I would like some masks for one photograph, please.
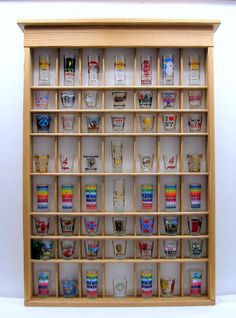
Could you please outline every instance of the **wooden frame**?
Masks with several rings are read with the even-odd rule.
[[[24,197],[23,202],[24,224],[24,269],[25,305],[30,306],[142,306],[211,305],[215,303],[215,215],[214,120],[213,63],[213,34],[221,22],[218,21],[146,20],[121,20],[65,20],[19,21],[18,23],[24,33],[25,58],[24,101],[24,154],[23,179]],[[96,238],[104,242],[118,237],[106,234],[106,221],[108,217],[116,215],[120,213],[105,210],[105,177],[118,175],[117,173],[105,171],[105,145],[106,137],[114,137],[118,134],[105,131],[105,115],[113,113],[131,114],[133,119],[133,131],[120,133],[119,136],[124,138],[129,137],[133,139],[133,170],[118,174],[133,178],[133,210],[121,213],[133,219],[133,233],[121,238],[132,241],[134,253],[132,258],[118,260],[105,257],[105,242],[103,245],[102,258],[90,261],[82,257],[82,242],[78,251],[78,259],[68,260],[59,259],[58,248],[54,259],[46,260],[31,260],[31,239],[43,239],[32,233],[32,220],[35,215],[47,215],[53,217],[55,221],[54,235],[49,235],[45,238],[55,240],[57,248],[63,236],[58,233],[58,215],[75,215],[79,221],[78,235],[70,237],[78,242],[89,238],[82,234],[82,217],[86,215],[99,215],[103,219],[102,232]],[[206,177],[206,193],[207,209],[203,211],[185,211],[184,206],[184,178],[196,174],[184,171],[184,144],[187,137],[194,138],[204,138],[206,147],[206,156],[207,170],[197,174]],[[103,71],[101,85],[93,87],[82,84],[82,53],[78,55],[80,85],[65,88],[59,83],[60,61],[60,48],[102,48],[102,66]],[[32,170],[32,162],[34,138],[46,138],[51,137],[54,141],[54,171],[42,174],[53,179],[54,185],[54,212],[35,212],[33,208],[33,178],[43,175]],[[102,189],[101,212],[84,212],[82,208],[82,177],[93,175],[82,171],[82,142],[85,137],[100,137],[102,146],[101,151],[103,160],[101,171],[95,174],[101,178]],[[136,171],[136,145],[138,137],[153,137],[156,141],[156,155],[160,156],[161,139],[167,137],[177,137],[180,145],[180,171],[166,174],[160,170],[160,157],[157,161],[157,171],[146,173]],[[134,48],[134,79],[133,84],[123,87],[105,84],[106,49],[115,47]],[[199,237],[208,241],[206,258],[192,259],[185,256],[184,241],[193,238],[184,232],[184,217],[189,215],[201,215],[208,218],[208,231]],[[106,265],[116,263],[131,264],[133,268],[133,295],[120,300],[106,294]],[[137,216],[146,214],[153,215],[158,219],[157,234],[147,237],[157,241],[157,257],[147,260],[138,258],[136,254],[136,240],[145,238],[136,232]],[[33,81],[34,63],[34,48],[57,48],[55,63],[55,84],[47,87],[35,85]],[[49,133],[40,133],[32,131],[32,117],[39,111],[33,108],[34,91],[46,90],[55,95],[55,108],[41,111],[54,116],[54,131]],[[160,225],[162,216],[169,215],[179,215],[181,221],[180,232],[175,238],[180,241],[180,256],[176,259],[165,259],[160,256],[161,239],[168,237],[162,234]],[[202,48],[205,53],[205,84],[198,86],[188,86],[184,82],[183,50],[186,48]],[[136,48],[156,48],[157,76],[156,85],[144,87],[136,84]],[[179,116],[180,127],[178,132],[168,133],[160,131],[160,117],[166,110],[159,107],[162,90],[174,90],[179,93],[180,108],[170,110]],[[174,86],[162,86],[160,80],[160,49],[165,47],[178,48],[180,61],[179,84]],[[156,177],[157,197],[157,211],[141,212],[136,209],[137,192],[136,187],[137,178],[144,175]],[[185,295],[185,266],[189,263],[206,263],[206,295],[196,298]],[[55,295],[45,298],[34,297],[34,264],[55,264]],[[58,203],[58,190],[59,178],[66,175],[77,179],[79,204],[77,212],[59,212]],[[180,210],[175,212],[161,211],[160,196],[161,178],[167,175],[176,176],[180,183]],[[78,171],[65,174],[58,171],[59,140],[63,137],[77,138],[78,144]],[[102,265],[102,295],[96,299],[89,299],[83,296],[83,266],[89,263]],[[161,264],[179,263],[180,278],[179,295],[171,298],[161,297],[160,286]],[[138,296],[137,268],[138,264],[156,264],[157,290],[155,297],[145,299]],[[67,263],[78,265],[78,297],[69,299],[60,296],[60,266]],[[106,91],[125,89],[133,94],[133,108],[122,110],[106,109]],[[184,106],[184,92],[190,90],[200,90],[206,93],[206,109],[189,109]],[[191,133],[184,130],[184,116],[193,113],[205,114],[206,128],[205,132]],[[151,133],[141,133],[136,130],[136,117],[144,113],[156,114],[158,123],[156,132]],[[102,131],[94,134],[82,132],[82,114],[99,113],[102,117]],[[136,92],[140,90],[150,90],[157,93],[157,105],[155,109],[139,109],[136,104]],[[82,93],[89,90],[96,90],[102,94],[102,109],[92,110],[82,109]],[[78,116],[79,131],[72,134],[59,131],[59,115],[69,112]],[[59,93],[64,89],[76,91],[78,95],[78,109],[68,110],[59,108]]]

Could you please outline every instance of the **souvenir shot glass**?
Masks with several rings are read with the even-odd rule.
[[[201,172],[201,160],[203,157],[203,155],[201,154],[187,154],[188,164],[189,172]]]
[[[89,184],[85,185],[86,205],[86,210],[91,210],[95,211],[97,208],[97,188],[98,188],[96,184]]]
[[[162,115],[163,129],[166,131],[171,131],[175,130],[176,126],[176,122],[177,116],[176,114],[164,114]]]
[[[114,77],[115,85],[125,85],[126,83],[126,59],[125,55],[121,54],[120,55],[116,55],[114,61]]]
[[[87,297],[90,298],[96,298],[98,295],[98,272],[95,270],[91,270],[86,272],[86,279],[87,293]]]
[[[148,259],[152,258],[154,243],[154,241],[144,240],[143,241],[139,241],[138,244],[139,244],[139,248],[140,254],[142,259]]]
[[[63,240],[61,241],[60,242],[61,252],[62,258],[66,260],[73,259],[75,252],[76,242],[72,240]]]
[[[141,296],[144,298],[152,297],[152,292],[153,292],[152,288],[153,282],[153,274],[151,270],[143,270],[140,272],[141,286]]]
[[[151,184],[142,184],[141,187],[141,201],[142,199],[141,208],[144,210],[151,210],[153,207],[153,185]]]
[[[84,97],[85,95],[85,100],[86,108],[92,109],[96,109],[97,107],[97,92],[95,91],[86,91]]]
[[[126,231],[127,219],[127,217],[113,217],[112,220],[113,224],[113,228],[115,235],[124,235]]]
[[[161,278],[160,281],[161,289],[161,293],[163,297],[172,297],[174,295],[175,279],[171,278]]]
[[[174,85],[174,55],[170,54],[167,54],[162,56],[162,77],[163,85]]]
[[[53,241],[51,240],[42,240],[40,244],[40,259],[44,260],[48,260],[48,259],[52,258],[53,251],[54,247]]]
[[[98,133],[100,128],[100,115],[87,115],[86,117],[87,129],[88,133]]]
[[[48,171],[49,156],[48,154],[42,155],[36,155],[38,154],[34,155],[34,159],[36,171],[36,173],[47,173]]]
[[[178,230],[179,218],[180,217],[164,217],[164,222],[166,235],[177,235]]]
[[[125,207],[125,179],[120,179],[116,178],[114,179],[113,180],[113,211],[124,211]]]
[[[72,185],[61,185],[61,194],[62,206],[62,210],[67,211],[72,211],[73,207],[73,198],[74,186]]]
[[[41,251],[41,240],[31,240],[31,258],[34,259],[38,259],[38,260],[40,259]]]
[[[72,154],[60,154],[60,160],[61,168],[62,172],[71,172],[73,171],[74,161],[74,157],[76,157]]]
[[[140,120],[140,124],[141,130],[143,132],[152,132],[153,130],[154,123],[155,119],[154,115],[141,115],[139,116]]]
[[[162,100],[163,108],[173,108],[175,104],[176,96],[176,92],[172,91],[163,91],[162,94]]]
[[[68,115],[62,115],[62,125],[63,129],[65,132],[69,132],[73,131],[75,124],[75,115],[71,114],[66,114]]]
[[[49,103],[49,96],[48,91],[36,91],[35,94],[35,105],[37,109],[48,109]]]
[[[152,235],[153,233],[155,218],[150,216],[142,216],[144,217],[140,217],[139,220],[140,225],[140,229],[142,233],[142,235]]]
[[[114,256],[116,259],[124,259],[126,256],[127,241],[119,240],[114,240],[116,241],[112,241],[113,250]]]
[[[148,172],[152,171],[153,168],[154,154],[139,154],[140,164],[141,170],[144,172]]]
[[[65,108],[72,108],[74,107],[75,99],[75,93],[72,91],[62,91],[61,94],[61,99],[62,107]]]
[[[85,240],[84,243],[86,258],[92,260],[97,259],[99,250],[99,245],[100,245],[99,241],[95,240]]]
[[[202,217],[194,216],[192,216],[187,218],[188,226],[189,231],[190,235],[200,235],[201,231],[202,223]]]
[[[36,231],[37,235],[47,235],[49,231],[50,222],[50,218],[48,217],[36,217],[34,218]]]
[[[202,271],[200,270],[191,270],[189,271],[190,281],[190,295],[196,297],[198,297],[202,295],[201,286],[202,288]]]
[[[39,56],[39,85],[44,86],[50,85],[50,56],[46,54],[44,54]]]
[[[90,54],[88,57],[88,85],[97,85],[99,84],[99,80],[100,58],[98,55],[99,54]]]
[[[192,85],[199,85],[200,83],[200,56],[198,55],[191,55],[189,58],[189,84]]]
[[[202,127],[202,115],[193,114],[193,115],[188,117],[188,123],[189,131],[193,133],[201,131]]]
[[[77,291],[77,280],[73,278],[66,278],[62,280],[62,282],[63,296],[67,298],[71,298],[76,297]]]
[[[84,218],[85,226],[85,227],[87,234],[93,236],[91,235],[96,235],[98,234],[98,230],[99,226],[100,218],[95,216],[88,216],[90,217],[86,217]]]
[[[203,241],[202,239],[192,239],[190,240],[189,241],[189,246],[190,254],[191,258],[200,258],[202,257]]]
[[[138,97],[139,107],[142,109],[150,109],[152,107],[153,93],[152,91],[139,91],[138,93]]]
[[[37,185],[36,188],[36,194],[37,206],[37,210],[42,211],[48,211],[49,205],[49,186],[47,185]]]
[[[64,55],[64,85],[72,86],[74,85],[75,73],[75,66],[76,62],[75,55],[73,54],[67,54],[69,55]]]
[[[46,271],[44,272],[40,271],[37,276],[38,284],[38,296],[41,297],[48,297],[49,295],[49,291],[50,277],[50,273]]]
[[[127,92],[123,91],[114,91],[113,93],[112,91],[113,101],[113,108],[116,109],[122,109],[126,108]]]
[[[115,132],[119,132],[124,131],[125,124],[125,120],[126,116],[124,115],[112,115],[111,117],[112,127],[112,131]]]
[[[123,143],[121,142],[115,142],[111,141],[111,146],[112,164],[112,168],[113,172],[122,172],[123,166]]]
[[[40,133],[48,133],[50,128],[51,116],[49,115],[36,115],[37,132],[38,131]]]
[[[126,297],[127,289],[127,280],[125,276],[115,276],[113,280],[113,293],[114,297],[118,297],[116,298],[122,297]]]
[[[83,155],[84,160],[85,164],[85,172],[97,172],[98,168],[98,163],[99,155],[95,154],[97,155]]]
[[[201,184],[190,184],[189,187],[190,206],[190,208],[191,211],[200,210],[201,208]]]
[[[62,235],[70,236],[73,235],[75,226],[75,217],[69,216],[63,216],[65,217],[60,217],[60,221],[61,227]]]
[[[167,239],[168,240],[163,240],[163,247],[164,253],[166,258],[171,259],[172,259],[176,258],[178,249],[178,242],[177,240],[173,240]]]
[[[152,56],[148,55],[144,55],[146,56],[141,56],[141,85],[151,85],[152,83]]]
[[[190,91],[188,92],[189,106],[191,108],[199,108],[201,106],[202,98],[202,92],[200,91]]]
[[[178,154],[163,154],[164,170],[166,172],[176,172],[177,170],[178,158]]]
[[[176,199],[177,195],[177,185],[175,184],[166,184],[164,185],[165,203],[165,207],[166,211],[173,211],[177,209],[177,203]]]

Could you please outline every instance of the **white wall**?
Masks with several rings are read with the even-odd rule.
[[[1,32],[0,59],[0,169],[1,177],[0,192],[0,296],[8,296],[19,297],[23,295],[22,200],[22,103],[23,81],[23,34],[16,24],[17,19],[62,18],[124,17],[131,18],[188,18],[205,19],[214,18],[221,19],[222,23],[215,36],[215,99],[216,121],[216,184],[217,228],[217,294],[223,294],[236,293],[236,279],[235,275],[236,261],[236,244],[235,227],[236,221],[235,192],[236,171],[235,167],[236,159],[236,89],[235,85],[236,65],[235,59],[236,51],[235,31],[236,27],[236,1],[187,1],[180,3],[176,1],[162,1],[148,1],[109,1],[100,2],[96,1],[64,1],[25,1],[0,1],[0,28]]]

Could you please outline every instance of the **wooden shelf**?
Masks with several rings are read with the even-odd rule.
[[[176,215],[181,215],[185,216],[192,215],[207,215],[210,213],[207,211],[178,211],[155,212],[149,211],[136,211],[130,212],[126,211],[122,212],[101,212],[99,211],[91,212],[86,211],[82,212],[42,212],[34,211],[36,212],[31,212],[30,215],[35,216],[39,215],[50,216],[66,216],[70,215],[75,216],[84,216],[88,215],[105,216],[132,216],[151,215],[155,216]]]
[[[95,236],[79,235],[81,236],[75,235],[71,236],[67,236],[57,235],[59,236],[51,235],[41,235],[43,236],[37,235],[31,235],[30,239],[42,239],[61,240],[65,240],[69,239],[74,240],[121,240],[145,240],[166,239],[192,239],[196,238],[203,239],[207,239],[210,237],[207,235],[177,235],[150,235],[146,236],[142,235],[135,235],[137,236],[131,235],[116,236],[114,235]]]
[[[80,172],[67,173],[55,172],[41,173],[31,172],[30,175],[33,176],[151,176],[200,176],[207,176],[209,172],[192,173],[194,172],[174,172],[170,173],[158,172],[145,172],[147,173],[141,172],[129,172],[115,173],[111,172],[103,173],[99,172],[94,174],[90,173],[78,173]]]
[[[199,108],[193,109],[160,109],[153,109],[139,109],[135,108],[137,109],[31,109],[30,112],[33,113],[76,113],[74,114],[85,113],[135,113],[207,113],[208,109]]]
[[[174,137],[185,136],[194,137],[208,136],[208,133],[31,133],[30,135],[33,137],[57,137],[55,136],[64,137],[112,137],[121,137],[119,136],[126,137],[134,136],[141,137],[158,137],[156,136],[165,137]]]

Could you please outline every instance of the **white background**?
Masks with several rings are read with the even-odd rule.
[[[236,238],[235,234],[236,214],[235,204],[236,158],[236,57],[236,43],[235,39],[236,21],[236,1],[156,1],[151,1],[47,1],[0,1],[0,72],[0,169],[1,174],[0,191],[0,296],[23,297],[23,243],[22,214],[22,108],[23,90],[23,34],[16,24],[17,19],[66,18],[123,18],[171,18],[220,19],[222,23],[215,35],[215,84],[216,154],[216,197],[217,217],[216,228],[217,264],[216,278],[218,295],[236,293]]]

